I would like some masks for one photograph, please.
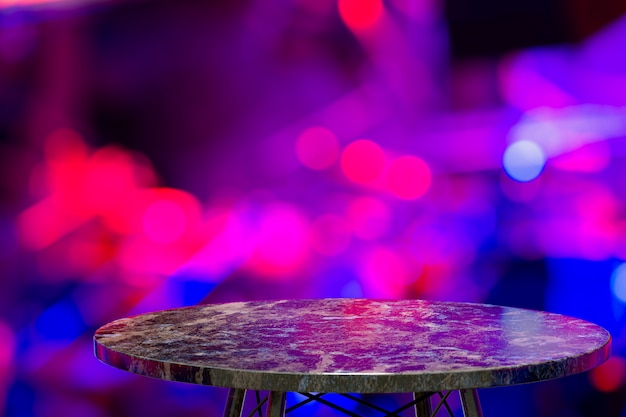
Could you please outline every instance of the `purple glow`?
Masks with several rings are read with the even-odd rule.
[[[314,220],[311,226],[311,244],[313,249],[320,254],[328,256],[335,256],[340,254],[348,248],[351,240],[351,231],[347,222],[342,218],[336,215],[328,214],[320,216]]]
[[[249,262],[253,271],[271,280],[276,279],[281,280],[302,268],[310,254],[310,245],[308,233],[309,223],[302,211],[298,208],[287,204],[275,203],[266,207],[259,213],[260,219],[252,224],[254,246]]]
[[[82,7],[91,2],[26,1],[3,2],[0,26],[0,253],[0,341],[0,388],[0,409],[6,401],[8,417],[76,414],[118,416],[123,404],[128,414],[220,414],[222,393],[189,398],[182,391],[90,366],[85,343],[96,325],[138,312],[198,303],[273,298],[358,297],[457,300],[564,310],[575,316],[588,316],[614,333],[617,357],[625,356],[621,266],[626,256],[626,61],[620,52],[626,44],[626,20],[623,16],[581,43],[520,49],[498,56],[461,58],[450,48],[443,2],[435,0],[300,0],[286,4],[264,0],[248,2],[102,2],[97,9]],[[552,406],[586,417],[578,398],[598,398],[615,415],[625,414],[622,406],[604,395],[625,396],[625,387],[601,371],[579,390],[586,395],[550,398]],[[547,402],[531,387],[523,401],[533,416]],[[53,3],[64,6],[51,13]]]

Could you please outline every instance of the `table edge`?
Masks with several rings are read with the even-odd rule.
[[[466,389],[500,387],[552,380],[574,375],[588,371],[608,360],[611,355],[612,343],[612,335],[605,329],[600,326],[606,333],[607,338],[603,345],[589,353],[553,361],[532,363],[523,366],[499,367],[465,370],[459,370],[451,377],[447,371],[430,371],[426,372],[365,374],[353,373],[322,373],[272,372],[212,367],[203,367],[182,363],[168,362],[125,354],[111,350],[98,343],[97,338],[94,334],[94,355],[104,364],[135,374],[163,380],[209,386],[243,389],[294,392],[376,393],[425,392]],[[586,356],[583,364],[579,363],[581,356]]]

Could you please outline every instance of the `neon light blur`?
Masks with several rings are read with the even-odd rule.
[[[150,184],[151,174],[137,176],[146,167],[136,163],[128,153],[112,146],[101,148],[89,156],[87,147],[80,136],[74,131],[67,129],[60,129],[51,134],[46,143],[46,160],[43,170],[47,174],[44,188],[48,196],[24,211],[20,216],[18,224],[22,241],[25,247],[38,250],[49,246],[90,220],[98,217],[109,226],[119,232],[135,227],[137,223],[135,219],[129,220],[129,216],[136,212],[137,207],[131,207],[140,189]]]
[[[40,0],[0,0],[5,15],[0,26],[0,209],[0,267],[5,318],[0,321],[0,398],[8,392],[8,414],[24,416],[70,415],[115,415],[130,393],[143,414],[220,414],[222,403],[205,393],[191,397],[185,387],[165,387],[97,368],[88,346],[95,326],[133,313],[205,302],[267,298],[334,297],[419,298],[515,304],[561,312],[596,322],[614,333],[615,367],[598,369],[577,392],[588,391],[615,415],[622,415],[625,386],[623,366],[626,307],[626,211],[626,68],[621,50],[626,43],[626,17],[578,44],[535,48],[471,61],[469,73],[462,60],[451,59],[441,0],[299,0],[290,4],[260,0],[219,7],[206,3],[166,1],[151,9],[148,2],[119,2],[110,10],[38,15],[51,4],[81,5],[94,2],[52,2]],[[575,401],[556,394],[548,407],[583,416]],[[147,157],[120,146],[91,147],[88,143],[122,143],[153,156],[158,173]],[[523,403],[532,408],[541,385]],[[512,410],[516,417],[539,414]],[[26,11],[13,6],[41,4]],[[168,180],[186,190],[168,188]]]
[[[135,173],[134,162],[129,154],[113,146],[109,146],[98,150],[91,155],[85,168],[82,198],[86,210],[99,215],[106,215],[117,208],[121,202],[126,201],[137,190],[138,182]]]
[[[300,209],[288,204],[276,203],[268,206],[263,209],[256,225],[255,246],[248,265],[257,273],[266,278],[279,280],[287,278],[303,266],[310,254],[309,229],[308,221]]]
[[[0,345],[0,370],[4,371],[0,373],[0,383],[8,381],[2,381],[2,377],[8,377],[8,369],[12,362],[13,361],[16,347],[16,340],[15,336],[9,326],[5,322],[0,321],[0,339],[2,342]]]
[[[373,249],[364,256],[360,263],[361,274],[366,293],[370,296],[376,294],[381,297],[397,298],[406,291],[406,286],[411,283],[417,278],[411,271],[405,260],[398,255],[395,251],[382,247],[378,247]]]
[[[390,207],[378,199],[371,197],[359,197],[352,200],[348,207],[348,218],[354,235],[365,240],[374,240],[382,237],[389,232],[392,225],[392,213]]]
[[[4,8],[23,7],[49,6],[54,7],[70,7],[75,6],[76,1],[70,0],[2,0],[0,3],[0,9]],[[105,1],[103,0],[82,0],[82,4],[91,3],[95,3],[99,1]]]
[[[518,122],[512,126],[507,136],[511,143],[524,140],[530,140],[538,144],[548,157],[551,157],[575,150],[587,144],[607,139],[619,137],[626,134],[626,109],[621,107],[590,104],[552,108],[544,106],[526,111]]]
[[[602,392],[613,392],[622,387],[626,379],[626,359],[616,355],[613,355],[608,361],[596,368],[590,371],[589,376],[590,381],[594,388]]]
[[[209,216],[204,226],[206,233],[206,240],[200,248],[186,261],[180,266],[176,273],[192,275],[214,283],[220,282],[222,278],[235,269],[240,267],[249,255],[251,245],[243,243],[249,240],[242,220],[239,213],[225,209],[221,209]]]
[[[373,28],[381,18],[384,8],[381,0],[339,0],[338,2],[339,14],[346,25],[353,31],[361,31]]]
[[[346,176],[353,181],[362,184],[371,184],[380,178],[383,172],[385,165],[385,154],[381,147],[374,142],[369,140],[364,139],[352,142],[344,149],[341,158],[341,166]]]
[[[403,156],[391,162],[388,174],[388,180],[390,191],[401,199],[412,200],[419,198],[428,190],[431,182],[431,174],[428,165],[420,158],[413,156]]]
[[[531,181],[539,176],[543,170],[546,163],[546,157],[542,149],[534,142],[526,140],[522,140],[509,145],[505,151],[503,158],[503,165],[505,170],[509,176],[516,180],[524,182]]]
[[[611,290],[613,294],[617,299],[623,303],[626,303],[626,263],[623,263],[616,267],[612,274],[610,284],[611,282]]]
[[[536,69],[544,55],[540,53],[536,54],[522,52],[505,58],[500,65],[500,75],[501,89],[508,102],[523,110],[529,110],[544,106],[548,106],[557,108],[574,104],[576,101],[574,97]]]
[[[331,256],[335,256],[340,254],[346,250],[350,244],[351,236],[350,228],[347,222],[339,216],[332,214],[325,214],[315,219],[311,226],[311,245],[314,250],[322,255]]]
[[[590,173],[599,172],[607,168],[611,161],[611,152],[609,144],[605,141],[600,141],[584,145],[579,148],[572,151],[561,154],[551,159],[550,163],[552,167],[566,171]]]
[[[174,202],[166,200],[158,200],[149,205],[144,214],[143,219],[143,227],[147,236],[154,241],[158,243],[172,243],[179,239],[186,231],[188,222],[182,208]]]
[[[312,127],[301,133],[296,142],[296,151],[298,158],[302,164],[311,169],[318,170],[326,169],[332,166],[339,157],[340,149],[339,143],[335,134],[331,131],[322,127]]]
[[[13,378],[13,371],[12,367],[15,362],[16,344],[16,338],[9,326],[2,321],[0,321],[0,348],[0,408],[4,410],[6,403],[6,394]]]

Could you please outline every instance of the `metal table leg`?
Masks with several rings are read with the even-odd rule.
[[[415,417],[431,417],[432,409],[431,411],[430,396],[420,401],[415,403]],[[421,397],[425,395],[422,393],[413,393],[413,399],[414,401]]]
[[[475,389],[467,389],[465,390],[460,390],[460,394],[462,402],[462,406],[465,417],[483,417],[477,390]]]
[[[269,395],[269,399],[267,407],[267,413],[268,417],[284,417],[285,413],[286,396],[285,392],[272,391]]]
[[[226,417],[241,417],[242,413],[246,390],[244,389],[238,389],[230,388],[227,399],[223,416]]]

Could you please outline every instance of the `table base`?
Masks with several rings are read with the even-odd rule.
[[[247,416],[270,417],[284,417],[287,413],[313,401],[318,402],[351,417],[361,417],[360,415],[323,398],[327,393],[298,393],[307,398],[287,408],[286,399],[286,392],[272,391],[262,398],[259,391],[240,389],[230,389],[228,395],[224,413],[224,417],[243,417],[243,406],[248,393],[254,393],[256,402],[254,407]],[[370,408],[386,417],[401,417],[403,412],[411,408],[414,409],[415,417],[435,417],[443,408],[450,417],[455,417],[447,402],[448,398],[453,391],[448,392],[424,393],[413,393],[413,400],[394,410],[388,410],[350,394],[337,394]],[[458,390],[460,396],[464,417],[483,417],[478,394],[476,389]],[[265,407],[265,414],[262,412]]]

